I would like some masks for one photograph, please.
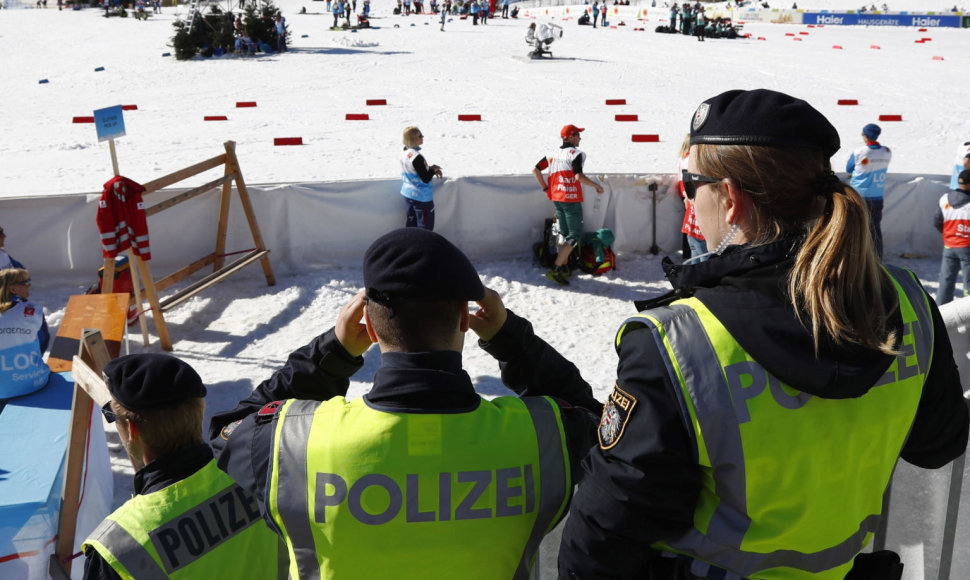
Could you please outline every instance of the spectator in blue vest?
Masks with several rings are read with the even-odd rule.
[[[21,268],[0,269],[0,399],[7,399],[28,394],[44,387],[47,383],[50,371],[42,357],[48,346],[50,336],[42,308],[28,300],[31,283],[29,272]]]
[[[0,270],[8,268],[26,268],[23,264],[13,258],[6,252],[5,245],[6,236],[4,229],[0,226]]]
[[[862,135],[865,145],[854,150],[847,161],[846,171],[850,173],[850,184],[863,198],[869,212],[869,225],[879,256],[883,257],[883,243],[881,225],[884,202],[883,198],[888,168],[892,155],[891,150],[877,142],[882,130],[878,125],[870,123],[863,128]]]
[[[406,227],[416,227],[430,230],[434,230],[434,209],[432,179],[435,177],[442,178],[442,169],[437,165],[429,165],[420,150],[423,143],[423,135],[420,129],[414,125],[405,129],[403,136],[404,149],[401,157],[402,179],[401,195],[406,199]]]

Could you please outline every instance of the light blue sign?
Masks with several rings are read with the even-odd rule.
[[[125,136],[125,127],[123,115],[123,109],[121,105],[110,107],[94,111],[94,118],[99,142]]]

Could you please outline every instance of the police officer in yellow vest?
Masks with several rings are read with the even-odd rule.
[[[382,236],[364,253],[363,274],[364,288],[339,313],[334,327],[290,355],[286,364],[233,411],[213,417],[209,433],[220,467],[256,496],[266,520],[287,542],[291,558],[291,577],[355,579],[402,578],[524,579],[529,576],[540,541],[566,512],[581,458],[595,443],[596,421],[601,407],[577,369],[532,333],[531,323],[506,310],[495,291],[485,289],[468,258],[442,236],[420,228],[404,228]],[[464,336],[469,327],[481,337],[480,346],[501,362],[504,382],[523,397],[481,398],[461,364]],[[346,400],[349,378],[366,364],[362,355],[374,341],[380,346],[380,367],[370,366],[374,386],[363,397]],[[471,315],[468,301],[476,301],[481,308]]]
[[[171,355],[137,354],[116,358],[104,367],[104,378],[113,399],[101,410],[108,421],[116,424],[122,442],[136,470],[134,488],[136,495],[104,520],[84,542],[84,579],[247,578],[285,578],[288,562],[280,541],[261,520],[255,499],[216,467],[212,452],[201,437],[206,390],[198,374],[189,365]]]
[[[673,292],[639,305],[640,313],[623,323],[615,340],[619,359],[617,383],[604,408],[597,445],[584,464],[588,474],[574,499],[559,555],[559,573],[564,579],[665,578],[835,579],[892,577],[900,572],[899,558],[891,552],[856,558],[871,539],[881,514],[882,501],[898,457],[923,468],[938,468],[965,452],[970,422],[950,344],[938,310],[912,273],[880,262],[869,234],[864,200],[831,172],[830,158],[840,147],[838,132],[823,115],[804,101],[770,90],[726,91],[700,105],[692,120],[688,169],[682,172],[687,197],[693,201],[698,223],[714,254],[709,261],[681,267],[664,260]]]

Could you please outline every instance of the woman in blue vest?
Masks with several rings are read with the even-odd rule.
[[[29,301],[30,279],[29,272],[21,268],[0,269],[0,399],[6,399],[31,393],[45,387],[51,372],[42,358],[49,344],[49,333],[42,307]]]
[[[694,202],[698,223],[714,254],[708,261],[680,267],[665,259],[664,269],[674,291],[639,305],[641,312],[624,323],[617,334],[618,378],[600,419],[599,442],[583,463],[587,474],[572,504],[558,559],[561,578],[846,578],[887,578],[902,565],[892,552],[856,558],[870,540],[882,514],[882,500],[898,457],[923,468],[938,468],[965,452],[970,422],[948,336],[936,306],[910,272],[881,264],[869,234],[864,200],[831,171],[830,158],[840,147],[838,131],[806,101],[770,90],[734,91],[704,101],[693,115],[688,169],[682,172],[687,197]]]
[[[442,178],[442,169],[437,165],[429,165],[420,150],[423,143],[423,135],[420,129],[414,125],[405,129],[403,135],[404,148],[401,157],[402,186],[401,195],[405,198],[406,206],[406,227],[416,227],[429,230],[434,230],[434,211],[432,178],[437,177]]]

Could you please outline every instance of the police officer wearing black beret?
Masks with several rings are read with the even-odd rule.
[[[116,426],[123,446],[136,470],[134,481],[135,496],[106,518],[84,542],[85,579],[193,577],[273,577],[281,566],[279,539],[263,526],[253,498],[216,467],[210,447],[204,442],[202,428],[206,389],[196,370],[178,358],[163,354],[133,354],[110,361],[103,369],[103,378],[112,398],[101,410],[106,420]]]
[[[575,497],[559,550],[559,573],[563,579],[690,578],[890,578],[900,565],[893,554],[879,554],[853,570],[853,558],[864,549],[881,517],[882,499],[899,457],[923,468],[939,468],[965,451],[970,423],[947,332],[936,307],[911,272],[881,264],[868,230],[866,206],[859,194],[833,174],[829,158],[840,148],[838,131],[806,101],[773,90],[731,90],[704,101],[691,117],[689,166],[682,174],[686,197],[693,201],[698,224],[714,255],[707,262],[681,266],[664,259],[664,270],[674,290],[666,295],[636,305],[641,312],[621,324],[615,344],[619,358],[617,382],[605,405],[599,429],[599,442],[583,464],[587,474]]]
[[[209,433],[220,467],[256,496],[267,524],[285,539],[291,554],[291,577],[390,578],[526,578],[543,535],[565,514],[579,472],[578,463],[595,441],[596,418],[601,407],[574,365],[533,334],[531,323],[506,310],[497,293],[484,287],[469,259],[443,236],[421,228],[405,228],[383,235],[366,250],[363,263],[364,288],[339,311],[335,326],[289,356],[287,363],[230,412],[214,416]],[[470,328],[480,337],[479,345],[500,362],[503,381],[519,395],[484,399],[462,367],[464,336]],[[369,392],[359,399],[345,400],[351,376],[364,366],[363,355],[376,341],[381,361]],[[480,307],[471,314],[469,301]]]

